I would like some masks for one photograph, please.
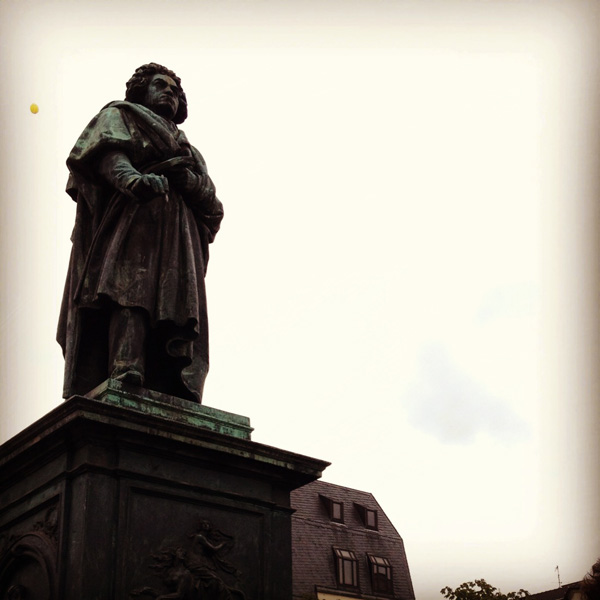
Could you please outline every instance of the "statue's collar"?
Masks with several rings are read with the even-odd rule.
[[[156,144],[166,150],[177,153],[179,150],[179,140],[182,133],[174,123],[158,115],[151,110],[140,104],[124,101],[115,101],[106,105],[104,109],[112,107],[120,109],[125,111],[132,116]]]
[[[152,122],[157,122],[161,125],[166,128],[172,133],[178,131],[177,125],[154,112],[150,109],[141,104],[131,102],[124,100],[109,102],[103,109],[114,107],[124,109],[129,111],[145,120]]]

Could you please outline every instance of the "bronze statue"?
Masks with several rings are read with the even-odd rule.
[[[73,245],[59,322],[57,338],[65,356],[64,398],[88,392],[109,377],[179,397],[200,402],[209,363],[207,310],[204,279],[209,255],[208,245],[214,240],[224,214],[207,171],[205,161],[177,126],[187,118],[187,102],[179,78],[166,67],[152,63],[139,67],[127,83],[125,101],[112,102],[105,106],[84,130],[67,159],[70,175],[66,190],[78,206],[72,238]]]

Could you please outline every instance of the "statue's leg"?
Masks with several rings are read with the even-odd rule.
[[[144,382],[145,368],[145,355],[148,327],[144,312],[139,309],[116,307],[111,313],[109,329],[109,370],[111,378],[121,380],[136,385],[142,386]]]

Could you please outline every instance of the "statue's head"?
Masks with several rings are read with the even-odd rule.
[[[127,83],[125,100],[143,105],[168,118],[176,124],[182,123],[187,117],[187,102],[185,94],[181,86],[181,80],[173,71],[161,65],[154,63],[149,63],[138,68]],[[172,80],[176,87],[176,106],[171,110],[166,106],[160,107],[154,106],[154,100],[158,93],[156,88],[158,84],[166,87]]]
[[[208,531],[211,529],[211,525],[209,521],[205,520],[200,520],[198,530],[201,531]]]

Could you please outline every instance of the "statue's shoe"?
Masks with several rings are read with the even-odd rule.
[[[116,370],[111,374],[111,378],[120,381],[133,385],[137,386],[142,387],[144,383],[144,378],[143,374],[138,371],[133,369],[122,371],[124,370]]]

